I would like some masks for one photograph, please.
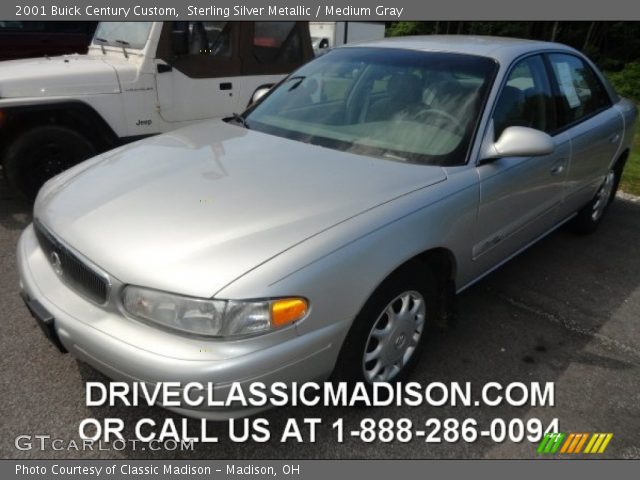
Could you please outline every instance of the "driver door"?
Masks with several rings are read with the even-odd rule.
[[[571,149],[568,135],[561,133],[552,137],[555,144],[555,151],[548,155],[536,157],[506,157],[484,162],[480,157],[477,169],[480,185],[480,199],[476,230],[472,254],[479,275],[518,252],[555,225],[559,220],[559,206],[563,197],[563,191]],[[509,126],[524,126],[537,129],[551,134],[556,126],[555,106],[546,67],[542,55],[534,55],[522,59],[512,67],[495,105],[487,141],[498,139],[503,131]]]
[[[233,22],[165,22],[160,38],[158,57],[156,61],[156,83],[160,116],[167,122],[184,122],[229,116],[239,108],[239,94],[241,75],[241,62],[239,54],[239,23]],[[184,44],[178,48],[172,42],[181,37]]]

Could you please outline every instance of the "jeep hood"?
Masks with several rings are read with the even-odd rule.
[[[276,137],[213,120],[132,144],[86,162],[48,182],[39,193],[34,215],[56,235],[97,265],[123,282],[200,297],[209,297],[248,271],[310,237],[390,200],[446,179],[443,169],[357,155]]]
[[[102,58],[89,55],[67,55],[56,57],[47,57],[31,59],[12,60],[0,62],[0,98],[43,97],[54,96],[108,94],[121,92],[115,69]]]

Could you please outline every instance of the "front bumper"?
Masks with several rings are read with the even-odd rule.
[[[339,322],[303,335],[298,335],[294,327],[253,338],[223,341],[184,336],[162,330],[126,317],[117,310],[96,306],[67,287],[56,274],[37,243],[33,227],[29,226],[22,234],[18,243],[17,258],[21,289],[26,301],[41,306],[52,318],[52,330],[64,349],[112,379],[129,382],[134,381],[152,384],[159,382],[213,382],[215,399],[225,399],[233,382],[240,382],[245,389],[252,382],[262,382],[269,385],[275,382],[298,382],[323,380],[329,376],[334,366],[342,340],[348,327],[347,322]],[[169,409],[188,416],[213,419],[224,419],[257,413],[260,409],[236,408],[170,408]]]

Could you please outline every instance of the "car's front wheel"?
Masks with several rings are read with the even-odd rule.
[[[436,278],[429,270],[404,269],[392,275],[379,286],[363,307],[354,321],[341,350],[334,374],[334,379],[351,383],[360,382],[370,385],[376,382],[396,382],[404,380],[415,366],[421,354],[427,333],[427,328],[439,311],[438,303],[439,299]]]
[[[366,341],[361,363],[365,380],[369,382],[381,381],[386,382],[394,380],[412,360],[420,344],[424,333],[426,321],[426,302],[422,293],[416,290],[408,290],[401,293],[389,302],[376,319],[370,331]]]

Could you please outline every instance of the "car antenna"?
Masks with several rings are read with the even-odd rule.
[[[105,44],[107,41],[106,39],[99,37],[94,37],[94,41],[95,40],[100,44],[102,53],[104,56],[106,53],[104,46],[104,42]]]
[[[129,42],[122,40],[116,40],[114,41],[122,46],[123,53],[125,57],[125,58],[129,58],[128,53],[126,49],[126,46],[128,46],[131,44]]]

